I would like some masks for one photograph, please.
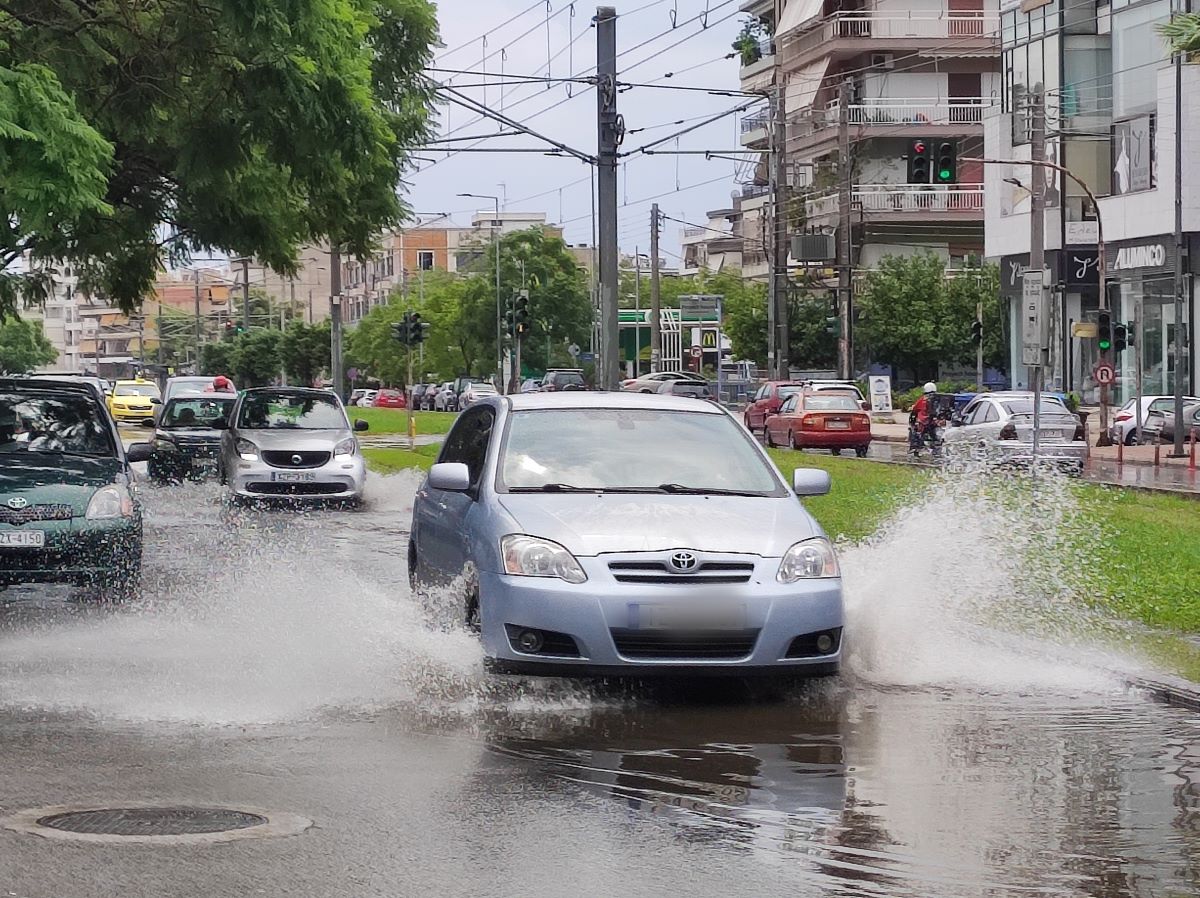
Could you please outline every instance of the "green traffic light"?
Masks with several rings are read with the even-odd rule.
[[[949,181],[951,176],[951,172],[947,169],[943,169],[939,171],[939,176],[940,180],[945,181]]]
[[[1100,351],[1107,351],[1111,348],[1112,344],[1110,340],[1101,339],[1098,344]]]

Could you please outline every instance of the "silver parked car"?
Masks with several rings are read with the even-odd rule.
[[[838,562],[832,544],[796,497],[828,493],[831,479],[823,470],[797,469],[790,489],[766,453],[725,410],[713,404],[665,396],[581,391],[488,397],[461,414],[414,502],[409,549],[409,573],[415,587],[454,582],[462,587],[462,615],[480,634],[489,665],[499,671],[571,676],[664,674],[809,676],[835,674],[842,658],[843,598]]]
[[[445,382],[438,388],[434,398],[434,410],[449,412],[457,411],[457,393],[452,382]]]
[[[218,468],[221,481],[229,486],[235,498],[246,499],[282,497],[360,501],[365,481],[365,463],[340,399],[329,391],[303,388],[263,388],[244,391],[236,402],[222,437]],[[367,431],[367,421],[354,421],[353,431]]]
[[[1028,391],[1007,391],[982,394],[973,399],[942,433],[946,454],[959,460],[971,458],[999,463],[1029,465],[1032,461],[1034,395]],[[1081,422],[1058,398],[1043,395],[1041,399],[1039,427],[1039,462],[1077,471],[1082,469],[1088,455]]]
[[[465,410],[474,404],[486,398],[497,395],[497,390],[490,383],[478,382],[472,382],[464,387],[458,398],[457,408],[461,411]]]

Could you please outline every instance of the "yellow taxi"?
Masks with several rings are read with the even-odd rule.
[[[108,408],[114,419],[118,421],[152,424],[154,419],[156,406],[161,403],[161,391],[156,383],[139,378],[132,380],[119,380],[115,382],[107,400]]]

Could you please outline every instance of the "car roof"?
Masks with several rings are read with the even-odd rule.
[[[287,395],[317,397],[327,397],[334,395],[328,390],[300,387],[259,387],[248,389],[242,392],[244,396],[263,395]],[[373,390],[367,392],[379,392]]]
[[[0,389],[32,388],[44,392],[62,392],[79,393],[95,399],[95,385],[84,379],[62,380],[50,377],[4,376],[0,379]]]
[[[675,397],[668,394],[647,394],[627,392],[605,392],[573,391],[564,392],[516,394],[502,398],[512,410],[556,409],[641,409],[671,411],[690,411],[724,415],[724,410],[710,404],[699,404],[693,399]]]

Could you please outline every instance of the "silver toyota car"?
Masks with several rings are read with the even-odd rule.
[[[356,502],[362,498],[365,478],[365,464],[343,405],[335,394],[325,390],[294,388],[263,388],[244,391],[234,405],[228,422],[217,422],[223,431],[218,467],[219,476],[237,499],[268,499],[282,497],[297,499],[328,499]],[[353,431],[367,431],[367,421],[354,421]]]
[[[721,407],[701,400],[644,394],[568,392],[486,397],[461,415],[415,499],[409,549],[410,578],[416,588],[444,584],[461,591],[462,615],[480,633],[490,668],[505,672],[577,676],[671,674],[812,676],[836,673],[842,656],[843,601],[839,565],[832,545],[797,497],[828,493],[831,479],[824,471],[797,469],[791,488],[752,436]]]

